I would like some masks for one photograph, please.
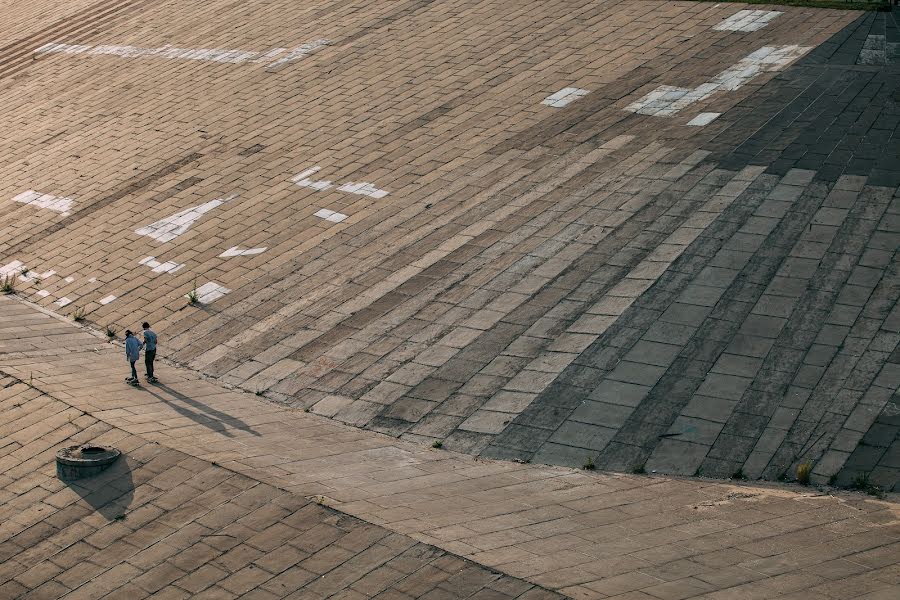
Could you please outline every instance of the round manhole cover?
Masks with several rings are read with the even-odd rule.
[[[93,476],[108,468],[121,454],[119,450],[106,446],[87,444],[83,445],[73,446],[64,448],[58,451],[56,456],[57,472],[58,477],[65,480],[78,479]]]

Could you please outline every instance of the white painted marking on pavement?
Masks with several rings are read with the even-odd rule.
[[[198,302],[205,304],[210,303],[230,292],[231,290],[214,282],[209,282],[196,289]]]
[[[67,283],[72,283],[75,279],[76,278],[72,276],[68,276],[63,280]]]
[[[50,194],[46,194],[32,190],[28,190],[12,198],[16,202],[26,204],[60,213],[64,216],[68,216],[73,205],[73,199],[65,197],[58,197]]]
[[[360,195],[368,196],[374,198],[382,198],[390,194],[387,191],[376,188],[373,183],[365,182],[355,183],[351,182],[343,185],[337,189],[340,191]]]
[[[348,215],[336,212],[326,209],[321,209],[313,215],[328,221],[338,223],[348,218]]]
[[[162,263],[156,260],[156,257],[148,256],[138,262],[151,268],[154,273],[173,273],[179,270],[186,265],[169,261]]]
[[[692,126],[703,126],[708,124],[717,118],[722,114],[720,113],[706,112],[708,113],[701,113],[699,114],[688,122],[687,125]]]
[[[278,68],[296,61],[329,44],[330,40],[320,39],[299,46],[289,51],[287,55],[273,62],[268,62],[286,52],[287,48],[276,48],[261,52],[230,49],[205,48],[195,49],[174,47],[170,45],[155,48],[150,48],[125,45],[76,45],[60,43],[48,43],[34,50],[34,54],[105,55],[126,58],[158,58],[203,61],[230,64],[239,64],[248,63],[267,64],[267,68]]]
[[[566,87],[551,95],[545,98],[541,103],[542,104],[554,107],[563,107],[576,100],[588,94],[590,91],[585,89],[570,87]]]
[[[164,243],[175,239],[184,233],[204,214],[234,199],[237,195],[232,195],[222,199],[218,199],[210,201],[198,206],[186,209],[166,218],[136,230],[136,234],[150,237]]]
[[[750,32],[759,30],[767,26],[770,21],[783,13],[779,11],[753,10],[741,10],[713,27],[714,30],[723,31],[735,31]]]
[[[237,245],[226,250],[219,255],[219,257],[227,257],[246,256],[259,254],[267,250],[267,247],[263,247],[241,250]]]
[[[44,298],[50,295],[50,292],[46,290],[40,290],[36,292],[37,296]]]
[[[278,60],[269,64],[266,68],[270,70],[279,68],[301,59],[322,47],[326,46],[330,44],[330,40],[324,39],[320,39],[302,45],[292,49],[288,54]]]
[[[62,297],[57,300],[54,304],[55,304],[61,307],[64,307],[72,303],[72,300],[71,300],[66,297]]]
[[[375,198],[382,198],[390,194],[388,191],[376,187],[374,183],[368,182],[349,182],[338,187],[338,191]],[[302,172],[291,179],[296,185],[321,191],[329,189],[334,185],[332,181],[328,180],[313,180],[309,177],[321,170],[321,167],[316,166]]]
[[[13,261],[1,267],[0,268],[0,276],[6,276],[15,274],[20,276],[22,269],[26,267],[21,261],[17,260],[13,260]]]
[[[294,183],[301,187],[305,187],[314,189],[318,191],[322,191],[332,187],[332,181],[321,180],[315,181],[308,178],[312,175],[321,170],[321,167],[316,166],[306,170],[291,179]]]
[[[100,305],[106,305],[110,303],[116,299],[117,297],[114,295],[109,295],[99,300]]]
[[[735,91],[763,72],[780,70],[809,51],[812,47],[791,46],[764,47],[752,53],[733,66],[720,73],[710,81],[692,89],[664,85],[658,87],[638,100],[627,106],[625,110],[641,114],[659,116],[670,116],[695,103],[706,99],[718,92],[727,91]]]

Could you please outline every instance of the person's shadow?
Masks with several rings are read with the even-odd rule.
[[[105,470],[95,476],[72,480],[62,480],[68,487],[74,491],[97,512],[110,521],[123,520],[134,496],[134,482],[132,476],[132,470],[127,459],[123,454]]]
[[[147,385],[144,389],[153,396],[171,406],[175,411],[199,424],[228,437],[234,437],[230,429],[245,431],[255,436],[261,436],[261,434],[252,429],[252,427],[238,418],[210,407],[163,384],[156,383],[152,385]],[[153,391],[153,387],[158,388],[171,398],[166,397]],[[189,407],[197,408],[196,412]],[[178,401],[183,404],[173,401],[173,399]]]

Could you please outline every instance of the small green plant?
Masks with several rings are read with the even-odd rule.
[[[85,316],[83,307],[76,307],[72,315],[73,320],[76,322],[81,322],[85,320]]]
[[[10,274],[3,277],[2,281],[2,285],[0,285],[0,290],[5,294],[11,294],[15,292],[16,276],[15,274]]]
[[[107,337],[111,339],[115,338],[117,332],[116,328],[112,325],[107,325],[106,328],[106,333]]]
[[[264,391],[259,389],[257,389],[255,393],[256,396],[262,396],[264,395]]]
[[[702,467],[698,467],[695,472],[694,471],[693,477],[702,477],[703,474]]]
[[[742,468],[739,468],[733,475],[732,473],[731,479],[736,480],[747,480],[746,476],[743,472]]]
[[[585,462],[582,466],[583,471],[584,470],[593,470],[595,469],[595,465],[592,457],[588,456]]]
[[[436,440],[432,443],[432,447],[438,449],[442,448],[442,444],[443,445],[441,440]]]
[[[638,464],[640,465],[635,465],[632,469],[632,473],[637,474],[646,474],[645,464]]]
[[[309,407],[305,407],[307,408],[304,408],[304,412],[307,413],[309,413],[311,409]]]
[[[868,486],[869,482],[869,477],[868,473],[858,473],[854,478],[851,485],[853,489],[863,490]]]
[[[812,470],[812,466],[809,462],[805,462],[798,465],[797,470],[797,481],[803,485],[809,485],[810,481],[810,477]]]
[[[27,276],[30,271],[28,267],[27,266],[23,266],[20,270],[20,273],[22,277],[27,277]]]
[[[116,515],[114,518],[115,521],[123,521],[127,519],[127,516],[124,514],[118,514],[120,515]]]
[[[199,299],[199,295],[197,290],[196,281],[194,281],[192,290],[186,295],[189,305],[194,305],[198,303]]]

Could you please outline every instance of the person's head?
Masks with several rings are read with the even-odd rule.
[[[150,324],[148,322],[144,322],[142,325],[143,329],[148,329],[150,328]]]
[[[133,335],[133,332],[130,330],[126,330],[125,335],[127,337],[129,337]]]

